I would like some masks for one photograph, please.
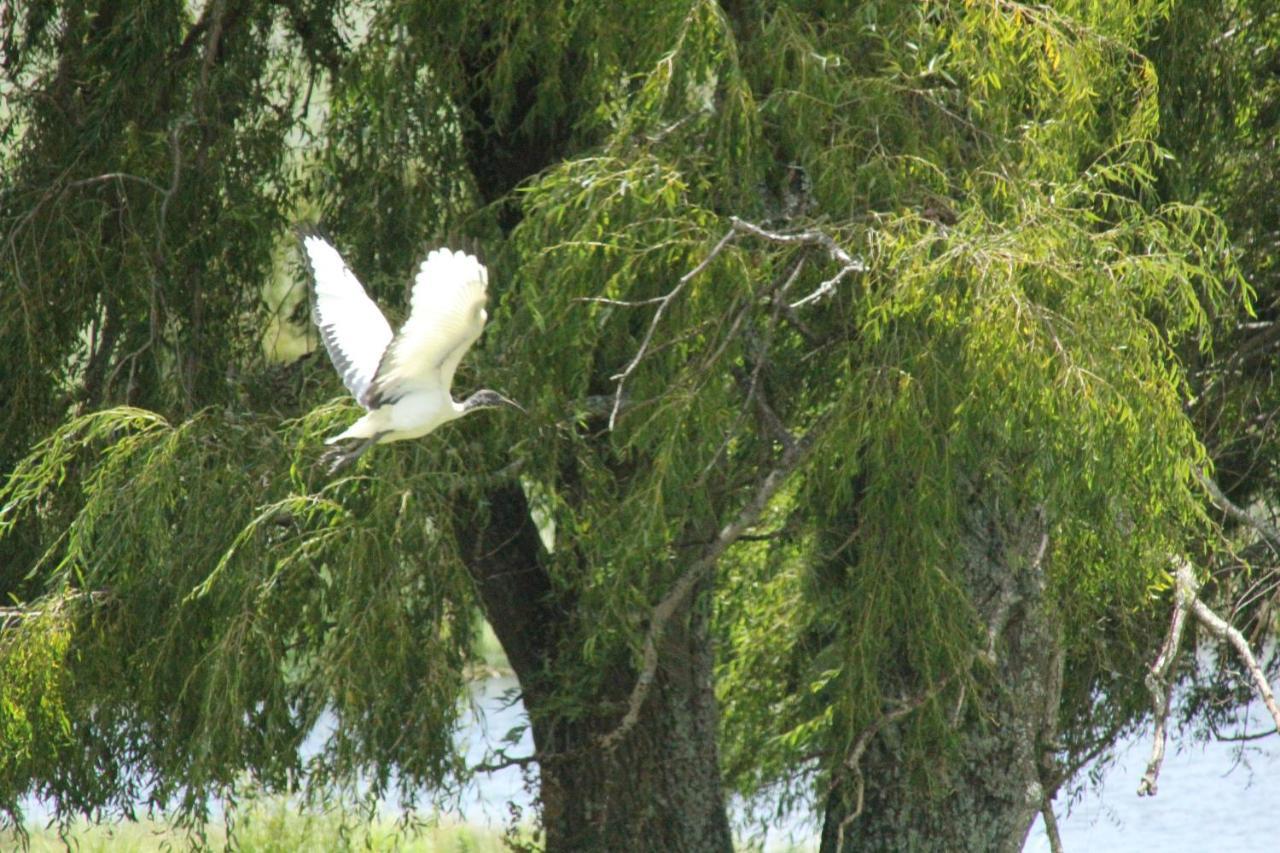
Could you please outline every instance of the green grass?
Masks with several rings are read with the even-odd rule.
[[[89,824],[80,821],[72,825],[64,843],[56,829],[29,828],[31,852],[48,853],[70,849],[82,853],[146,853],[181,850],[196,847],[218,850],[230,848],[248,853],[296,853],[300,851],[338,851],[347,850],[392,851],[399,853],[496,853],[508,850],[500,829],[441,821],[440,825],[403,829],[390,820],[361,821],[355,815],[300,813],[282,800],[268,800],[240,809],[231,845],[221,824],[207,827],[204,841],[162,821],[143,820],[135,823]],[[0,850],[21,849],[15,833],[0,833]]]
[[[56,829],[30,828],[30,850],[36,853],[72,850],[78,853],[166,853],[194,848],[218,850],[231,849],[247,853],[329,853],[333,851],[372,851],[376,853],[496,853],[510,850],[501,829],[442,820],[438,825],[403,829],[387,818],[366,822],[353,813],[300,813],[283,798],[265,798],[240,807],[232,844],[221,824],[207,827],[204,842],[163,821],[144,820],[134,823],[89,824],[82,821],[73,824],[64,843]],[[810,853],[817,849],[816,840],[795,845],[774,841],[763,848],[739,838],[739,850],[773,853]],[[13,833],[0,832],[0,850],[20,850],[20,843]],[[533,839],[527,830],[518,837],[525,844]]]

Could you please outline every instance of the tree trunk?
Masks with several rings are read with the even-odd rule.
[[[853,781],[845,779],[828,794],[820,847],[822,853],[853,851],[1020,851],[1044,799],[1040,774],[1053,752],[1062,680],[1062,643],[1059,624],[1044,599],[1046,537],[1044,523],[1036,510],[995,520],[993,511],[975,504],[968,541],[964,543],[956,579],[965,586],[992,639],[994,658],[984,695],[956,712],[958,748],[930,772],[932,787],[926,790],[912,774],[904,736],[912,722],[910,716],[884,726],[872,740],[859,765],[864,783],[862,810],[858,813]]]
[[[455,519],[460,542],[473,542],[473,551],[465,557],[487,615],[519,680],[532,730],[540,773],[542,814],[548,850],[602,850],[727,851],[733,849],[716,747],[718,733],[707,617],[707,588],[696,591],[685,611],[674,615],[664,633],[660,667],[637,723],[613,749],[605,750],[597,741],[617,727],[638,674],[630,664],[615,665],[595,697],[574,692],[574,674],[591,671],[582,663],[574,626],[580,618],[572,590],[554,588],[542,561],[542,547],[521,488],[509,484],[485,496],[489,516],[481,531],[475,529],[474,519]],[[464,132],[471,170],[481,197],[489,203],[501,202],[521,182],[559,158],[573,131],[567,122],[525,137],[517,129],[535,105],[544,79],[538,69],[530,69],[513,83],[510,115],[498,122],[489,91],[477,85],[464,100],[472,117]],[[492,61],[487,38],[465,48],[462,64],[469,80],[483,79]],[[499,206],[499,226],[508,234],[520,217],[517,205]],[[572,52],[562,58],[566,68],[580,61]]]
[[[730,851],[732,844],[716,747],[717,713],[712,681],[712,653],[708,632],[707,588],[694,593],[692,606],[672,618],[663,634],[659,670],[636,723],[611,749],[600,745],[600,738],[618,729],[638,673],[629,665],[616,665],[591,696],[574,693],[573,673],[585,671],[574,642],[560,642],[570,636],[576,617],[571,593],[554,589],[540,561],[541,545],[522,491],[514,484],[488,495],[488,524],[459,541],[475,542],[467,561],[487,614],[521,683],[524,703],[529,714],[540,774],[542,817],[548,851],[597,850]]]
[[[716,747],[717,724],[715,700],[711,683],[711,656],[706,629],[705,607],[668,627],[658,675],[637,723],[612,750],[597,745],[600,737],[617,727],[620,712],[576,723],[538,709],[530,709],[540,753],[548,756],[541,766],[542,795],[548,850],[599,850],[730,851],[732,847]],[[634,674],[626,670],[621,678],[614,678],[602,705],[621,711],[634,682]]]

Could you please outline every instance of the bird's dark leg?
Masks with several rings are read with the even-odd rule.
[[[355,444],[347,447],[335,446],[321,455],[321,462],[326,463],[330,474],[335,473],[344,466],[357,460],[376,444],[385,433],[378,433],[373,436],[359,441]]]

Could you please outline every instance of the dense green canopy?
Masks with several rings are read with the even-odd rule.
[[[1180,20],[1218,21],[1181,2],[939,3],[454,3],[225,0],[35,3],[8,9],[0,77],[0,395],[0,594],[0,810],[35,790],[67,812],[126,813],[139,798],[201,816],[209,797],[246,784],[323,791],[371,778],[372,790],[436,791],[468,775],[452,739],[480,606],[468,549],[493,522],[496,491],[518,485],[548,541],[538,561],[567,616],[538,698],[567,720],[628,711],[598,699],[644,672],[662,607],[687,583],[710,621],[722,772],[731,791],[821,804],[888,709],[912,700],[899,757],[928,791],[947,786],[937,766],[997,689],[1009,605],[977,600],[959,565],[975,535],[1012,554],[997,585],[1040,584],[1057,631],[1063,672],[1058,785],[1146,710],[1141,676],[1163,636],[1171,559],[1187,555],[1207,569],[1225,542],[1194,475],[1221,460],[1241,471],[1263,457],[1245,424],[1270,402],[1204,382],[1231,359],[1257,288],[1270,311],[1275,212],[1260,218],[1249,162],[1225,167],[1210,148],[1229,130],[1243,152],[1252,99],[1214,129],[1160,101],[1206,72],[1181,54],[1157,66]],[[421,441],[385,447],[334,479],[317,463],[322,439],[356,416],[322,355],[286,360],[274,336],[304,333],[303,275],[286,226],[312,216],[323,222],[375,299],[401,317],[409,274],[430,244],[467,237],[490,264],[491,322],[457,383],[501,388],[529,412],[476,414]],[[297,748],[324,711],[338,720],[324,751],[304,766]],[[1237,495],[1271,494],[1271,462],[1230,482]],[[1276,53],[1275,28],[1249,36]]]

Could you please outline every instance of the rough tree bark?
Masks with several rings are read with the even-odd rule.
[[[474,543],[466,559],[484,609],[519,680],[534,739],[547,850],[655,850],[728,851],[733,849],[717,752],[717,715],[712,678],[712,653],[707,624],[708,594],[705,582],[670,621],[663,632],[659,669],[636,724],[612,747],[600,746],[600,740],[618,727],[639,674],[629,663],[615,665],[585,709],[581,700],[567,708],[557,687],[583,669],[573,637],[575,621],[580,618],[572,590],[556,589],[544,567],[542,546],[519,485],[510,484],[490,490],[483,498],[489,515],[483,529],[476,529],[473,516],[457,518],[459,541]],[[471,117],[464,134],[471,168],[480,196],[491,204],[506,198],[520,182],[557,160],[573,132],[565,123],[528,138],[517,130],[534,105],[541,82],[537,69],[530,69],[514,83],[512,113],[499,123],[488,90],[477,85],[463,101]],[[491,61],[484,39],[464,47],[461,64],[468,79],[482,79]],[[499,227],[508,233],[519,220],[518,208],[507,204],[499,209]],[[579,60],[572,55],[564,57],[569,66]]]
[[[565,704],[554,685],[581,667],[574,645],[560,643],[571,631],[576,617],[571,593],[555,589],[540,561],[542,547],[521,489],[513,485],[496,490],[489,495],[488,522],[476,537],[469,523],[461,524],[473,545],[466,558],[487,615],[521,683],[525,707],[529,713],[541,783],[540,797],[548,851],[611,850],[727,851],[733,849],[716,747],[717,715],[713,690],[705,588],[691,596],[693,603],[669,622],[663,634],[659,669],[637,722],[613,748],[601,746],[601,738],[617,728],[638,675],[631,666],[616,665],[590,702]]]
[[[828,796],[820,847],[821,853],[880,850],[947,850],[1020,851],[1044,799],[1040,774],[1056,736],[1063,663],[1060,625],[1046,602],[1044,560],[1048,542],[1039,510],[1000,511],[974,497],[967,541],[961,544],[956,579],[965,588],[991,639],[978,677],[985,687],[979,699],[964,702],[953,718],[959,745],[955,754],[938,762],[927,789],[911,773],[904,736],[909,715],[883,725],[871,740],[860,762],[864,794],[859,813],[854,779],[842,778]]]

